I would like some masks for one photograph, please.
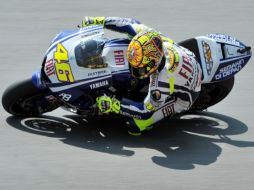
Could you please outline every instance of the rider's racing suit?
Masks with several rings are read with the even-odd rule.
[[[188,110],[192,105],[200,93],[201,87],[201,69],[195,58],[194,54],[188,50],[176,44],[172,40],[161,35],[163,42],[164,59],[161,64],[162,68],[150,75],[150,81],[148,94],[143,103],[124,100],[120,101],[120,106],[119,113],[131,117],[130,123],[132,127],[132,134],[138,133],[145,130],[150,126],[164,118],[169,117],[176,113],[180,113]],[[93,24],[103,24],[105,28],[113,30],[118,32],[127,33],[130,39],[136,35],[136,34],[145,30],[154,30],[142,24],[138,21],[130,18],[106,17],[94,17]],[[86,25],[87,20],[84,20],[82,26]]]

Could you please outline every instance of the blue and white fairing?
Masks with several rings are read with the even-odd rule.
[[[105,80],[110,77],[111,73],[109,68],[104,68],[96,70],[96,72],[92,69],[78,66],[76,60],[74,51],[75,47],[83,41],[94,38],[102,38],[103,32],[102,27],[91,27],[77,30],[64,31],[58,34],[52,42],[49,48],[46,53],[46,57],[47,57],[44,68],[44,71],[51,83],[48,85],[52,92],[58,92],[64,90],[69,89],[76,86],[87,84],[90,82],[94,82],[98,78],[105,78]],[[73,81],[62,81],[57,74],[55,64],[56,66],[56,61],[53,54],[57,51],[57,45],[60,44],[67,50],[68,54],[68,62],[70,66],[71,72],[74,79]],[[71,73],[67,73],[67,75],[69,74]]]
[[[127,63],[126,53],[129,41],[125,40],[109,40],[103,37],[104,35],[103,28],[100,26],[91,26],[93,27],[88,27],[77,30],[64,31],[60,33],[55,37],[47,51],[45,56],[46,58],[43,70],[50,82],[46,84],[52,92],[60,97],[64,101],[73,105],[76,100],[87,92],[110,87],[116,79],[121,84],[122,80],[122,88],[125,88],[126,83],[132,79],[129,70],[128,61]],[[78,45],[83,44],[91,39],[103,42],[103,48],[101,55],[104,63],[102,66],[94,67],[84,67],[77,63],[77,58],[75,53],[75,49]],[[56,51],[62,53],[66,50],[68,54],[68,61],[62,62],[66,65],[67,63],[68,69],[60,72],[59,71],[56,55]],[[61,44],[61,48],[57,49],[58,44]]]
[[[205,36],[196,37],[195,39],[197,40],[200,57],[201,65],[202,66],[203,78],[202,82],[205,83],[213,82],[227,79],[231,77],[241,70],[244,67],[251,57],[251,53],[250,48],[241,42],[230,36],[222,34],[209,34]]]

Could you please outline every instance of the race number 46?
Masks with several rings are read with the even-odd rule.
[[[74,82],[74,78],[70,67],[69,62],[68,52],[65,48],[60,42],[58,45],[57,43],[56,51],[54,53],[54,58],[56,61],[55,67],[56,69],[57,76],[59,81],[66,82]]]

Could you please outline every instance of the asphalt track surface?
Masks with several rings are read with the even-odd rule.
[[[237,75],[233,91],[224,101],[213,107],[207,112],[195,117],[186,117],[181,119],[164,122],[159,127],[140,137],[132,137],[127,134],[120,119],[91,120],[87,122],[62,110],[55,111],[42,118],[17,118],[10,115],[0,106],[0,190],[33,189],[39,190],[58,189],[186,189],[204,190],[208,189],[225,190],[253,190],[254,168],[254,118],[253,113],[254,95],[253,80],[254,62],[252,58],[248,65]],[[134,1],[130,0],[114,1],[94,1],[78,0],[74,1],[46,0],[42,1],[30,0],[1,0],[0,11],[0,90],[2,95],[5,88],[13,82],[30,77],[32,72],[39,69],[44,54],[51,40],[60,30],[75,28],[85,15],[98,15],[128,17],[136,18],[178,41],[204,34],[215,32],[229,34],[252,46],[254,39],[254,0],[231,0],[217,1],[213,0],[165,1]]]

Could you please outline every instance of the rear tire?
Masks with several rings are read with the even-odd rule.
[[[40,100],[46,96],[44,95],[48,92],[47,88],[46,90],[40,90],[36,88],[33,84],[31,79],[27,79],[19,82],[17,82],[8,87],[4,92],[2,98],[2,104],[5,110],[9,113],[13,115],[20,116],[28,116],[37,115],[42,113],[42,111],[38,109],[38,105],[35,103],[39,100]]]
[[[200,110],[200,111],[205,109],[216,104],[222,100],[229,94],[233,87],[234,83],[234,76],[226,80],[212,83],[206,84],[202,84],[201,88],[201,92],[199,96],[192,106],[191,109],[192,110]]]

